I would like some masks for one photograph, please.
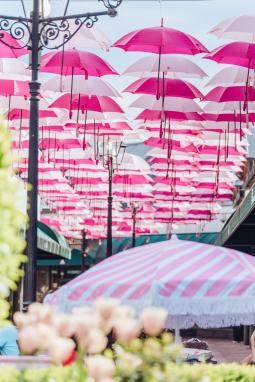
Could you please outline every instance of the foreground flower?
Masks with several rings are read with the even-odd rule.
[[[88,334],[87,339],[87,345],[86,349],[88,353],[93,354],[99,353],[103,351],[106,348],[107,344],[107,338],[100,330],[96,329],[92,329]]]
[[[141,327],[140,322],[133,318],[123,318],[122,320],[118,319],[115,320],[113,327],[114,327],[114,331],[116,335],[118,341],[124,342],[128,342],[136,338],[140,335],[141,331]]]
[[[54,327],[57,331],[59,335],[59,336],[68,338],[73,337],[76,331],[76,322],[74,318],[72,316],[64,314],[57,314],[53,319],[53,325]]]
[[[163,309],[159,308],[151,307],[149,307],[144,309],[140,316],[141,320],[145,333],[152,336],[156,336],[160,334],[165,327],[167,316],[167,311]]]
[[[112,298],[106,298],[108,299],[103,298],[99,298],[95,303],[95,306],[101,316],[103,320],[110,320],[114,315],[116,308],[120,307],[119,306],[119,304],[117,300]]]
[[[65,338],[54,338],[49,342],[48,347],[48,353],[53,363],[60,364],[64,363],[72,353],[73,352],[75,348],[75,344],[73,340]]]
[[[115,365],[113,361],[114,360],[112,360],[100,355],[96,355],[94,356],[90,356],[85,359],[85,363],[87,367],[88,376],[94,379],[95,382],[104,382],[107,380],[112,380],[115,370]]]
[[[41,339],[35,326],[30,326],[32,327],[27,326],[20,330],[19,335],[19,346],[21,351],[26,354],[32,354],[36,352],[40,347],[41,343]]]

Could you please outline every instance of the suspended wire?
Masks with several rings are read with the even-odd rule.
[[[25,19],[26,18],[27,18],[26,8],[25,7],[24,0],[20,0],[21,2],[22,7]]]
[[[158,0],[159,6],[159,10],[160,18],[161,22],[163,18],[163,7],[162,0]]]
[[[67,0],[64,12],[64,16],[66,16],[68,9],[70,1],[71,0]]]

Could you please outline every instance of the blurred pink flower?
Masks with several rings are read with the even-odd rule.
[[[163,309],[154,307],[149,307],[144,309],[140,316],[141,320],[144,330],[148,335],[155,336],[159,335],[161,332],[165,327],[166,320],[167,316],[167,311]]]
[[[107,358],[101,355],[96,355],[94,356],[90,356],[85,359],[85,361],[87,368],[89,377],[93,378],[95,382],[108,382],[112,381],[113,376],[115,369],[115,365],[113,361],[113,360]]]

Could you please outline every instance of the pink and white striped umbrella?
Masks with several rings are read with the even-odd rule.
[[[203,327],[220,327],[255,323],[255,258],[235,250],[194,242],[173,239],[168,241],[142,246],[125,251],[105,260],[78,277],[47,297],[46,302],[55,306],[61,311],[70,311],[74,308],[91,304],[99,297],[109,297],[119,299],[122,303],[129,304],[138,311],[152,305],[166,308],[169,314],[167,324],[168,328],[187,328],[196,325]]]

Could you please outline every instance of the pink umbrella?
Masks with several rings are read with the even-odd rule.
[[[2,36],[0,40],[0,58],[17,58],[26,54],[28,54],[28,52],[27,48],[24,48],[21,42],[13,37],[7,32],[3,31],[0,32]]]
[[[160,27],[151,27],[138,30],[128,33],[113,44],[114,47],[120,48],[126,51],[134,51],[147,52],[159,54],[184,54],[195,55],[201,53],[209,52],[197,39],[190,35],[181,31],[163,26],[163,21]]]
[[[171,119],[169,120],[192,121],[202,121],[203,119],[199,113],[195,112],[185,112],[169,111],[165,111],[164,114],[166,120]],[[155,120],[160,121],[162,117],[162,115],[161,111],[145,109],[134,119],[138,120],[151,121]]]
[[[214,114],[210,113],[203,113],[202,116],[203,117],[205,121],[225,122],[237,122],[241,121],[241,123],[246,123],[247,121],[247,115],[245,114],[237,114],[231,113],[233,114],[227,113],[218,113]],[[255,113],[249,113],[248,116],[249,121],[254,123],[255,121]]]
[[[114,175],[113,178],[113,183],[118,184],[122,184],[133,185],[138,184],[136,185],[143,184],[147,184],[155,182],[153,180],[153,179],[148,176],[144,175],[135,174],[133,175]]]
[[[125,87],[124,92],[129,92],[135,94],[148,94],[157,95],[158,98],[162,96],[167,97],[177,97],[193,99],[196,98],[202,98],[203,96],[202,94],[195,86],[188,82],[180,79],[168,79],[146,78],[141,78],[134,82],[126,88]]]
[[[42,56],[41,68],[40,71],[45,72],[59,74],[64,76],[71,75],[85,75],[85,79],[89,76],[93,76],[100,77],[105,75],[114,74],[118,74],[107,62],[95,54],[88,52],[74,49],[70,49],[63,52],[60,51],[48,53]]]
[[[9,113],[9,119],[10,121],[17,120],[28,119],[30,118],[30,114],[29,110],[22,109],[18,109],[14,108],[15,109],[11,109]],[[51,110],[40,110],[39,112],[39,116],[40,118],[44,118],[57,117],[57,115],[55,111]]]
[[[67,149],[65,150],[76,148],[82,148],[82,146],[79,140],[75,138],[63,138],[63,139],[55,137],[56,138],[44,138],[39,141],[39,148],[42,150],[47,150],[54,149],[54,150]]]
[[[53,294],[48,295],[46,302],[65,312],[71,311],[75,307],[89,305],[99,297],[108,297],[117,298],[124,303],[131,305],[139,313],[145,306],[152,305],[166,308],[168,312],[166,327],[175,329],[192,327],[196,325],[202,327],[228,326],[244,324],[253,324],[255,315],[255,306],[253,299],[255,278],[254,273],[255,261],[253,257],[231,249],[193,242],[174,239],[144,246],[122,252],[102,262],[70,282]]]
[[[231,87],[218,86],[212,90],[204,96],[203,100],[217,102],[243,101],[249,100],[250,101],[255,101],[255,90],[252,86],[247,88],[244,86],[229,86]]]
[[[218,63],[235,65],[245,67],[252,69],[255,69],[255,44],[246,42],[233,42],[219,47],[213,50],[204,57],[204,58],[218,62]]]
[[[62,95],[53,102],[48,108],[61,108],[73,110],[77,110],[83,113],[87,110],[102,112],[113,112],[124,113],[120,106],[114,100],[107,96],[102,96],[72,95],[68,93]]]
[[[29,94],[29,83],[28,81],[24,81],[8,79],[1,79],[0,77],[0,95],[5,96],[26,96],[26,98]]]

